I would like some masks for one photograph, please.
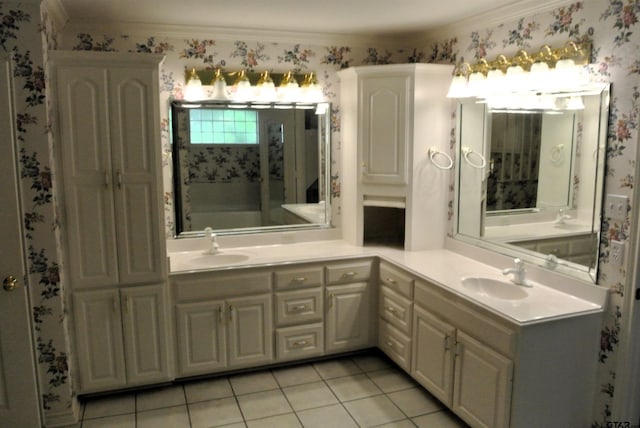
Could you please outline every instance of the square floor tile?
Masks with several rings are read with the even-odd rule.
[[[184,390],[181,384],[172,386],[153,389],[137,393],[136,398],[136,408],[138,412],[169,407],[182,405],[186,404]]]
[[[442,404],[423,388],[418,387],[408,389],[387,394],[388,396],[408,417],[413,417],[441,410],[445,407]]]
[[[364,374],[359,374],[326,380],[326,382],[341,402],[349,401],[381,394],[381,390]]]
[[[275,389],[279,387],[278,383],[270,371],[266,370],[252,373],[242,374],[229,377],[234,394],[239,395]]]
[[[415,428],[415,424],[409,419],[404,419],[404,420],[392,422],[387,424],[381,425],[376,426],[376,428]],[[433,428],[438,428],[436,427],[430,427]]]
[[[225,398],[188,404],[188,409],[191,421],[192,428],[204,428],[227,425],[233,423],[243,422],[243,418],[235,398],[233,397]]]
[[[84,407],[85,409],[83,418],[88,419],[108,416],[112,416],[133,413],[136,411],[135,404],[135,394],[126,394],[124,395],[120,395],[91,399],[85,402]]]
[[[408,375],[404,372],[395,368],[390,368],[367,373],[368,376],[383,392],[388,393],[418,386],[416,382]]]
[[[379,395],[374,397],[370,397],[344,403],[343,404],[347,410],[361,427],[369,427],[406,419],[406,417],[394,404],[391,400],[384,395]]]
[[[288,414],[269,417],[266,418],[248,421],[247,424],[248,428],[302,428],[302,426],[294,413]]]
[[[448,411],[441,411],[420,416],[412,419],[415,424],[420,428],[468,428],[467,424],[452,413]]]
[[[134,412],[129,414],[119,415],[115,416],[111,416],[93,419],[84,420],[82,423],[83,428],[136,428],[136,416]]]
[[[323,379],[328,379],[355,374],[361,373],[362,371],[350,358],[342,358],[340,359],[328,360],[314,363],[314,367]]]
[[[352,359],[358,367],[362,370],[366,372],[378,370],[388,368],[394,365],[384,354],[378,353],[366,353],[368,354],[357,355],[352,357]]]
[[[281,387],[285,387],[314,382],[322,380],[318,373],[311,364],[306,364],[297,366],[274,369],[272,372],[277,381]]]
[[[322,381],[318,382],[310,383],[283,388],[283,390],[289,402],[295,411],[297,411],[334,404],[338,404],[338,401],[329,387]]]
[[[167,407],[137,413],[136,417],[137,421],[136,428],[156,428],[160,427],[183,428],[191,428],[186,404],[181,406]]]
[[[325,428],[329,427],[340,428],[358,428],[358,426],[342,405],[338,404],[329,406],[316,408],[297,412],[297,415],[305,428]]]
[[[243,415],[246,420],[256,419],[288,413],[293,411],[281,390],[273,390],[254,393],[242,395],[237,397]]]
[[[189,382],[184,384],[184,387],[187,403],[194,403],[200,401],[206,401],[233,396],[233,392],[227,376],[222,378],[210,379],[206,380]]]

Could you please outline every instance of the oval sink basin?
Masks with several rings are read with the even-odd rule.
[[[216,254],[176,254],[171,257],[171,270],[176,271],[194,269],[203,269],[228,265],[245,262],[250,259],[250,255],[239,252],[220,252]]]
[[[239,253],[219,253],[215,254],[202,254],[198,256],[191,258],[189,261],[194,264],[200,264],[210,266],[214,266],[242,262],[248,260],[249,256],[245,254]]]
[[[462,287],[479,294],[505,300],[520,300],[525,298],[529,295],[524,288],[512,283],[491,278],[481,277],[466,277],[462,279]]]

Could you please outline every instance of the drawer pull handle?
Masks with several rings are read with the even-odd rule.
[[[396,313],[396,309],[390,306],[386,306],[385,309],[389,312],[395,315]]]
[[[306,340],[299,340],[301,341],[297,341],[293,342],[293,346],[296,347],[300,347],[308,345],[310,343]]]
[[[393,348],[393,342],[389,341],[387,341],[386,344],[388,347]]]
[[[291,307],[291,311],[294,312],[300,312],[305,311],[309,309],[308,305],[304,304],[306,305],[299,305]]]
[[[386,281],[391,285],[397,285],[397,281],[395,279],[391,278],[387,278]]]
[[[356,272],[350,271],[351,272],[347,272],[343,273],[342,278],[346,278],[350,279],[355,277],[356,276]]]
[[[298,283],[302,283],[308,280],[307,279],[306,277],[296,277],[298,278],[294,278],[293,281]]]

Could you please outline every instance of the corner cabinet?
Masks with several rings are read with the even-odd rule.
[[[172,376],[171,343],[168,329],[167,282],[168,278],[163,219],[163,196],[161,174],[161,147],[159,113],[159,66],[164,56],[145,54],[51,51],[51,73],[58,114],[54,124],[63,190],[60,194],[64,205],[64,244],[75,328],[74,353],[79,365],[79,393],[87,393],[165,381]]]
[[[453,66],[440,64],[393,64],[347,68],[340,71],[341,137],[342,141],[341,160],[342,227],[344,240],[356,245],[364,245],[364,208],[369,206],[405,209],[404,245],[407,250],[423,250],[443,247],[447,228],[447,193],[449,174],[433,165],[429,159],[429,149],[433,147],[445,153],[449,152],[452,103],[446,96]],[[423,218],[430,218],[427,226]]]

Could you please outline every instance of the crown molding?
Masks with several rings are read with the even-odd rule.
[[[574,2],[573,0],[549,0],[545,1],[535,0],[519,0],[509,5],[496,8],[449,24],[426,31],[421,35],[413,39],[411,42],[419,46],[435,40],[440,40],[446,37],[473,29],[493,27],[508,22],[514,22],[523,17],[548,12],[562,6],[566,6]]]
[[[212,38],[220,40],[232,40],[257,41],[273,43],[304,43],[314,45],[341,45],[366,47],[400,48],[405,46],[407,41],[417,36],[413,34],[370,35],[330,33],[301,32],[268,30],[247,28],[204,26],[190,26],[163,24],[129,23],[106,23],[82,21],[84,22],[69,22],[64,29],[64,34],[90,33],[103,32],[109,34],[117,33],[131,36],[180,38],[184,39],[197,38]]]

